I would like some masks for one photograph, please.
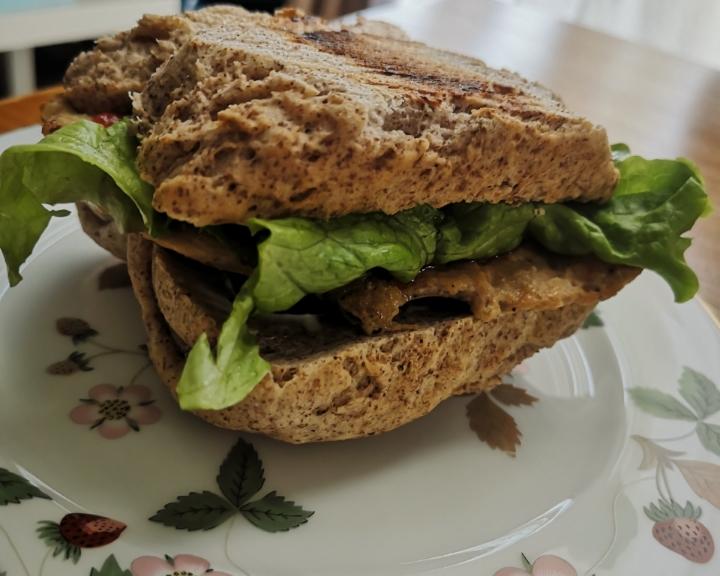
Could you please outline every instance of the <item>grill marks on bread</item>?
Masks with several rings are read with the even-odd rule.
[[[458,201],[527,201],[602,200],[609,196],[616,179],[604,130],[569,112],[550,91],[506,71],[493,70],[480,61],[401,39],[394,29],[365,24],[341,30],[316,19],[259,16],[242,13],[221,26],[197,27],[146,83],[134,101],[144,136],[138,160],[144,177],[156,187],[155,208],[198,226],[243,221],[251,216],[278,217],[294,214],[327,218],[355,212],[395,212],[425,203],[438,207]]]
[[[513,100],[528,105],[534,104],[532,93],[543,98],[548,96],[547,91],[526,82],[518,76],[506,71],[492,70],[477,60],[431,48],[423,44],[402,39],[392,39],[353,33],[349,30],[319,30],[303,34],[301,39],[317,46],[322,50],[350,59],[359,66],[375,71],[381,75],[373,80],[376,84],[415,90],[419,100],[428,104],[440,104],[448,95],[460,98],[470,95],[497,101]],[[553,96],[556,111],[562,116],[563,111],[561,102]]]
[[[328,218],[348,213],[379,211],[393,213],[420,204],[440,206],[459,201],[516,202],[534,201],[599,200],[609,198],[617,176],[611,161],[604,130],[567,111],[560,100],[548,90],[507,71],[490,69],[482,61],[408,41],[398,29],[386,24],[363,21],[345,28],[287,9],[273,16],[231,7],[214,7],[178,16],[144,16],[134,29],[99,41],[96,49],[77,57],[66,74],[66,95],[73,108],[84,113],[129,111],[130,91],[144,138],[138,154],[143,177],[156,187],[155,209],[198,226],[243,221],[252,216],[280,217],[292,214]]]
[[[301,30],[310,29],[319,19],[303,15],[293,10],[285,10],[275,19],[266,14],[252,14],[241,8],[232,6],[212,6],[204,9],[171,16],[144,15],[133,29],[98,39],[95,49],[81,54],[71,63],[64,77],[65,95],[74,108],[85,113],[113,112],[126,115],[132,111],[129,93],[142,91],[149,78],[179,47],[200,30],[232,25],[237,22],[257,21],[269,26]]]

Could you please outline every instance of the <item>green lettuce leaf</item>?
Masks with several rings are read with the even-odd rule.
[[[244,284],[234,302],[232,312],[224,324],[214,354],[205,334],[196,343],[188,356],[177,390],[179,404],[184,409],[222,409],[243,400],[270,370],[270,365],[261,358],[257,344],[247,327],[247,320],[253,311],[269,313],[289,309],[306,295],[322,293],[344,286],[374,268],[382,268],[402,281],[410,281],[432,260],[436,247],[438,211],[428,207],[420,207],[392,216],[380,214],[352,215],[328,221],[293,218],[271,220],[253,219],[248,224],[258,239],[258,265],[252,277]]]
[[[262,238],[263,230],[270,234],[258,242],[257,282],[252,295],[260,312],[274,312],[288,309],[308,294],[320,294],[345,285],[375,268],[382,268],[403,282],[410,282],[421,269],[432,261],[436,250],[438,211],[426,206],[422,206],[391,216],[379,213],[346,216],[327,221],[298,218],[290,218],[273,220],[251,219],[249,225],[256,237]]]
[[[258,267],[236,300],[233,312],[225,324],[215,357],[204,337],[192,349],[178,389],[181,406],[193,409],[224,408],[242,400],[269,370],[245,325],[251,311],[274,312],[288,309],[308,294],[322,293],[343,286],[375,268],[383,268],[402,281],[411,281],[424,266],[464,259],[488,258],[514,249],[524,238],[532,237],[552,251],[565,254],[593,254],[604,261],[652,269],[668,280],[678,302],[691,298],[697,290],[697,279],[685,262],[683,254],[691,240],[681,237],[699,217],[709,211],[709,203],[696,167],[684,160],[647,160],[631,155],[626,146],[614,147],[613,156],[621,176],[612,199],[604,205],[562,204],[548,205],[538,204],[512,205],[457,204],[438,211],[424,206],[392,216],[380,214],[354,215],[327,221],[292,218],[275,220],[253,219],[248,224],[258,240]]]
[[[470,203],[448,206],[443,210],[445,218],[439,230],[440,236],[434,262],[441,264],[463,259],[473,259],[488,258],[514,249],[521,243],[525,230],[535,214],[535,207],[531,204],[519,205]]]
[[[233,405],[246,397],[270,370],[270,364],[260,356],[258,345],[247,327],[247,321],[254,308],[252,293],[254,280],[246,282],[236,297],[229,318],[224,322],[214,353],[211,347],[206,334],[202,335],[192,348],[188,356],[177,388],[178,400],[181,407],[186,410],[208,409],[217,410]]]
[[[99,206],[114,219],[123,230],[130,231],[155,228],[151,186],[140,179],[135,163],[136,143],[128,121],[121,121],[107,128],[86,119],[56,131],[36,144],[15,146],[8,149],[0,157],[0,247],[6,262],[11,286],[22,280],[18,269],[30,254],[52,216],[67,216],[67,211],[49,211],[43,204],[85,201]]]
[[[685,261],[684,253],[691,243],[691,239],[681,236],[691,228],[696,220],[710,211],[710,204],[697,168],[686,160],[649,160],[624,154],[615,161],[621,177],[610,201],[602,205],[558,204],[543,206],[529,224],[528,233],[550,251],[572,255],[593,254],[605,262],[634,266],[653,270],[666,280],[673,291],[676,301],[683,302],[693,297],[699,288],[698,279]]]

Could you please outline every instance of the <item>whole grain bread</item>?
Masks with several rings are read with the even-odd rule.
[[[95,49],[79,56],[65,74],[65,98],[72,111],[88,114],[99,112],[129,113],[131,92],[145,134],[138,159],[144,177],[156,187],[154,202],[157,210],[199,226],[242,221],[252,216],[275,217],[293,214],[321,217],[379,210],[390,214],[423,203],[439,206],[462,201],[516,202],[608,199],[617,178],[604,130],[569,112],[552,92],[505,70],[493,70],[477,59],[445,52],[408,40],[399,29],[387,24],[362,21],[352,26],[333,25],[288,8],[271,17],[224,5],[173,16],[144,16],[132,30],[99,40]]]
[[[86,113],[112,112],[122,114],[131,112],[130,92],[141,91],[149,78],[186,40],[199,30],[209,27],[220,27],[236,20],[250,17],[249,13],[242,8],[231,6],[212,6],[201,10],[190,11],[177,15],[144,15],[133,29],[99,39],[93,50],[82,53],[74,59],[64,75],[65,97],[76,110]]]
[[[142,91],[148,79],[181,45],[200,30],[231,25],[236,22],[255,22],[259,25],[294,30],[299,33],[310,32],[318,27],[325,28],[329,27],[323,20],[290,8],[279,10],[276,17],[263,13],[251,13],[240,7],[228,5],[219,5],[175,15],[144,15],[133,29],[99,39],[93,50],[81,53],[69,66],[64,76],[65,97],[74,110],[89,114],[104,112],[123,114],[131,112],[130,93]],[[388,24],[361,20],[350,28],[372,34],[401,38],[405,35],[397,28]],[[333,28],[338,30],[346,27],[337,24]]]
[[[224,26],[199,29],[152,75],[134,101],[144,135],[137,160],[143,177],[155,186],[154,208],[197,226],[227,222],[242,222],[251,216],[272,217],[298,215],[328,218],[348,213],[378,211],[393,213],[424,203],[438,207],[454,202],[600,201],[609,198],[617,178],[603,129],[568,111],[553,93],[508,71],[492,69],[479,60],[431,48],[420,43],[348,29],[340,30],[314,23],[312,28],[284,28],[250,16],[236,19]]]
[[[476,320],[470,316],[456,317],[429,323],[411,330],[364,337],[349,329],[338,328],[334,342],[325,341],[319,350],[317,340],[268,325],[269,334],[263,335],[263,326],[257,326],[263,354],[271,363],[271,371],[245,400],[225,410],[196,412],[202,419],[224,428],[262,433],[285,441],[297,443],[346,439],[375,434],[390,430],[428,413],[441,401],[456,394],[490,389],[521,360],[575,331],[594,307],[599,296],[564,301],[546,309],[505,310],[490,321]],[[136,235],[128,238],[128,267],[147,331],[150,356],[162,380],[174,392],[185,361],[177,335],[170,328],[158,304],[158,292],[153,285],[153,244]],[[616,275],[610,281],[618,290],[624,282],[617,281],[623,275]],[[177,293],[178,301],[172,308],[180,310],[182,294]]]
[[[70,102],[65,93],[61,93],[52,98],[41,107],[41,122],[43,135],[47,135],[61,128],[82,120],[92,120],[91,115],[79,112]]]

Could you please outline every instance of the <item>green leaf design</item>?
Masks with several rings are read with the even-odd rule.
[[[234,506],[238,507],[260,491],[264,483],[264,475],[263,466],[254,447],[243,439],[239,439],[222,464],[217,479],[218,485],[223,494]]]
[[[698,507],[697,511],[690,501],[687,501],[685,507],[683,511],[685,517],[697,519],[700,515],[701,510]]]
[[[682,516],[684,513],[684,508],[677,502],[673,500],[671,504],[671,507],[672,511],[675,516]]]
[[[208,491],[199,492],[192,492],[184,496],[180,496],[177,500],[166,505],[149,520],[167,526],[190,531],[209,530],[219,526],[236,513],[236,509],[222,497]]]
[[[81,556],[81,549],[77,546],[71,544],[65,540],[60,531],[60,526],[56,522],[48,521],[40,521],[37,530],[37,534],[42,541],[52,549],[53,558],[62,554],[66,560],[72,560],[73,563],[77,564]]]
[[[667,519],[664,515],[654,503],[651,503],[650,505],[643,508],[646,515],[649,519],[655,522],[661,522]]]
[[[92,371],[93,369],[88,358],[86,354],[78,351],[74,351],[68,356],[67,361],[75,364],[80,371]]]
[[[705,448],[719,456],[720,456],[720,426],[718,425],[701,422],[697,425],[696,430],[699,440]]]
[[[105,561],[99,570],[95,568],[91,568],[90,576],[132,576],[132,573],[128,570],[122,569],[118,563],[114,555],[110,555]]]
[[[589,315],[584,322],[582,326],[583,329],[588,329],[592,327],[600,327],[604,326],[604,323],[598,312],[594,311]]]
[[[521,553],[521,558],[523,566],[523,568],[529,573],[533,572],[532,571],[532,564],[524,553]]]
[[[685,367],[679,381],[679,390],[681,395],[695,411],[701,420],[720,411],[720,391],[710,379],[701,373],[688,367]]]
[[[51,498],[40,490],[23,477],[13,473],[6,469],[0,467],[0,506],[4,506],[13,503],[17,504],[24,500],[35,498],[40,498],[49,499]]]
[[[670,395],[651,388],[640,387],[636,387],[629,390],[629,394],[638,407],[644,411],[652,415],[663,418],[691,421],[698,421],[696,415],[683,404]]]
[[[149,519],[167,526],[191,531],[212,529],[220,525],[235,514],[239,512],[254,525],[269,532],[286,531],[305,523],[315,512],[308,511],[279,495],[274,491],[257,500],[247,503],[247,500],[257,493],[264,484],[264,472],[262,462],[252,444],[243,440],[239,439],[222,463],[217,479],[218,485],[227,499],[208,491],[190,493],[166,505]]]
[[[669,502],[661,498],[657,504],[653,503],[643,508],[647,517],[654,522],[661,522],[678,518],[698,519],[701,515],[702,511],[699,506],[694,506],[689,500],[684,507],[674,500]]]
[[[314,512],[305,510],[301,507],[279,495],[274,491],[256,501],[251,502],[241,507],[240,511],[245,518],[260,529],[270,532],[286,531],[297,527],[307,522]]]

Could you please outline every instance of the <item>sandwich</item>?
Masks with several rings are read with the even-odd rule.
[[[214,7],[177,16],[144,16],[132,30],[99,40],[95,48],[77,57],[66,73],[64,94],[44,108],[44,139],[37,144],[10,148],[0,158],[0,243],[12,285],[20,282],[20,268],[52,217],[66,214],[52,205],[75,201],[83,229],[99,244],[126,261],[146,330],[150,358],[180,407],[222,428],[260,433],[293,443],[347,439],[383,433],[424,415],[448,397],[490,390],[522,360],[576,331],[600,301],[612,297],[645,268],[664,277],[679,303],[695,295],[699,283],[683,256],[691,241],[683,235],[710,209],[700,173],[688,160],[645,160],[622,145],[610,146],[604,129],[569,111],[556,94],[509,71],[492,69],[479,60],[411,42],[398,28],[382,23],[333,24],[288,8],[271,16],[229,7]]]

